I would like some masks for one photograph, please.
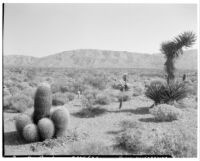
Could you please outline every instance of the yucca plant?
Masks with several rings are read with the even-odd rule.
[[[186,97],[187,95],[187,88],[186,88],[184,83],[174,82],[173,83],[167,84],[152,84],[150,85],[145,93],[146,97],[147,97],[153,100],[154,101],[154,105],[166,103],[166,104],[170,104],[174,102],[174,101],[178,101]]]
[[[161,44],[161,52],[165,55],[166,59],[165,66],[165,70],[167,74],[167,81],[169,85],[170,81],[173,81],[175,77],[174,72],[175,72],[175,68],[174,63],[176,58],[183,54],[183,47],[188,48],[192,46],[195,43],[196,39],[196,35],[192,32],[183,32],[172,40],[170,41],[165,42]]]

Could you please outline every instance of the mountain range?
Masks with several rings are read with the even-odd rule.
[[[137,53],[135,52],[119,51],[99,50],[91,49],[81,49],[77,50],[65,51],[48,56],[40,58],[28,56],[16,55],[3,55],[3,66],[20,66],[43,67],[55,67],[82,68],[143,68],[158,69],[162,69],[165,61],[164,55],[160,53],[155,54]],[[178,58],[175,63],[176,68],[181,69],[197,70],[197,49],[187,50]]]

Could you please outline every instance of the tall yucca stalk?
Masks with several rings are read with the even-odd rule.
[[[166,59],[165,66],[165,70],[167,73],[167,81],[169,85],[169,82],[174,80],[175,76],[174,74],[175,70],[175,66],[174,65],[175,59],[179,57],[179,56],[183,54],[183,49],[184,47],[187,48],[191,47],[195,42],[196,40],[196,35],[192,32],[183,32],[172,40],[170,41],[165,42],[161,44],[161,52],[165,55]]]

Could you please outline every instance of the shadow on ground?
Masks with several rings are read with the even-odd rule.
[[[142,115],[149,114],[149,107],[140,107],[136,109],[123,109],[114,111],[108,110],[107,111],[107,112],[116,113],[124,113],[122,112],[126,113],[130,113],[138,115]]]
[[[172,122],[174,120],[168,120],[170,121],[165,120],[167,121],[156,120],[156,119],[152,117],[153,118],[143,118],[139,119],[139,121],[144,122],[149,122],[160,123],[164,122],[162,123],[167,122]]]
[[[107,131],[106,133],[110,135],[117,135],[125,131],[123,128],[122,130],[112,131]]]
[[[11,131],[13,132],[8,132],[4,133],[4,145],[19,145],[24,144],[26,143],[22,140],[17,132],[18,131]]]
[[[99,116],[107,112],[107,110],[103,108],[96,107],[94,108],[84,108],[77,112],[71,114],[74,116],[80,118],[90,118],[94,117]]]

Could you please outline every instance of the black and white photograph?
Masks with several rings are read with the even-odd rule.
[[[59,157],[152,157],[198,158],[198,82],[198,52],[199,47],[198,22],[198,3],[2,3],[2,146],[3,157],[30,157],[39,156],[48,157],[52,156]]]

